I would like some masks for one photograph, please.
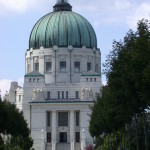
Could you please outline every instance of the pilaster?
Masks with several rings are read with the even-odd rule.
[[[71,110],[70,113],[70,142],[71,150],[74,150],[75,136],[75,130],[74,121],[75,123],[74,118],[74,110]]]
[[[56,111],[52,111],[52,150],[56,150]]]

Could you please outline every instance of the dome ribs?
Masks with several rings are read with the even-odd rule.
[[[31,48],[31,47],[35,49],[39,48],[40,46],[49,47],[54,47],[52,46],[56,45],[59,47],[68,47],[68,45],[72,45],[74,47],[80,47],[85,46],[88,48],[93,48],[93,47],[97,48],[97,42],[96,35],[92,26],[91,25],[85,18],[78,14],[74,12],[70,11],[55,11],[53,12],[48,14],[44,16],[36,23],[31,32],[30,37],[29,44],[29,48]]]

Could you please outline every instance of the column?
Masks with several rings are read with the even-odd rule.
[[[56,122],[56,111],[52,111],[52,150],[56,150],[56,125],[57,127]]]
[[[45,141],[44,134],[44,130],[42,128],[41,133],[41,150],[45,150]]]
[[[71,150],[72,150],[76,149],[74,148],[75,138],[75,127],[74,122],[75,124],[74,117],[74,110],[71,110],[70,113],[70,142]]]

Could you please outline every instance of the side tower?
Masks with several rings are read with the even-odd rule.
[[[89,124],[89,115],[91,111],[89,108],[90,104],[92,106],[97,97],[97,94],[100,94],[100,90],[102,86],[101,79],[101,56],[100,51],[97,47],[97,40],[95,32],[90,23],[82,16],[72,11],[72,7],[67,0],[57,0],[53,12],[47,14],[40,19],[38,21],[34,26],[31,32],[29,42],[29,48],[26,52],[26,73],[24,77],[24,85],[22,93],[23,97],[22,104],[22,109],[24,113],[24,116],[28,123],[31,130],[31,135],[34,141],[34,148],[37,150],[43,149],[56,150],[82,150],[89,145],[93,143],[93,139],[90,135],[88,130]],[[13,96],[10,101],[18,103],[13,99],[17,93],[17,84],[11,84],[16,86],[11,88],[10,91]]]

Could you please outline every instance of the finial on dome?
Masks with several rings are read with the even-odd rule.
[[[68,0],[57,0],[57,3],[68,3]]]
[[[72,11],[72,7],[69,3],[69,0],[57,0],[57,2],[55,6],[53,6],[55,12],[56,11]]]

